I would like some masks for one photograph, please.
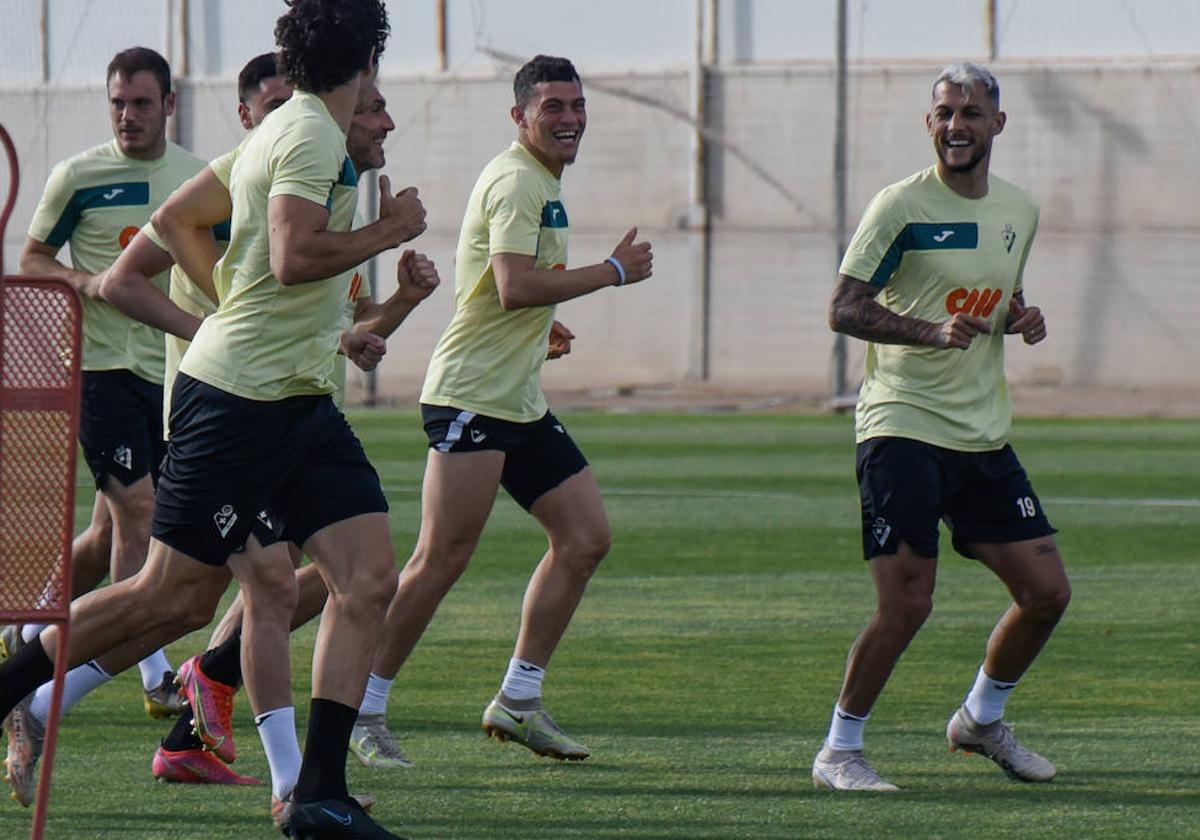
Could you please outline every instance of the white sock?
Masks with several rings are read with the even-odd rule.
[[[500,688],[501,693],[513,700],[540,700],[545,669],[515,657],[510,660],[508,668]]]
[[[64,714],[83,699],[88,693],[112,679],[95,661],[90,661],[67,672],[65,679],[61,713]],[[35,691],[30,708],[31,714],[42,724],[47,723],[54,685],[51,681],[42,685]]]
[[[295,727],[295,707],[284,707],[257,715],[254,720],[268,760],[271,775],[273,795],[282,801],[291,792],[298,780],[302,759]]]
[[[365,691],[364,697],[359,709],[359,715],[385,715],[388,698],[394,679],[385,679],[371,672]]]
[[[974,685],[963,704],[976,723],[989,724],[1002,719],[1006,703],[1017,683],[993,679],[987,676],[981,665]]]
[[[869,715],[860,717],[844,711],[836,704],[826,743],[833,750],[863,750],[863,734]]]
[[[29,642],[36,636],[48,625],[45,624],[25,624],[22,628],[21,635],[23,642]]]
[[[163,650],[159,649],[138,663],[138,667],[142,678],[143,687],[147,692],[160,687],[165,673],[173,669]]]

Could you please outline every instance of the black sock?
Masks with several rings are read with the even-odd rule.
[[[8,659],[0,665],[0,719],[6,717],[12,709],[39,686],[54,678],[54,664],[46,654],[39,635],[22,646]]]
[[[344,798],[348,796],[345,774],[345,768],[350,737],[358,710],[327,699],[315,698],[311,701],[305,750],[299,775],[294,791],[295,799],[305,801],[324,799]]]
[[[214,648],[210,649],[203,654],[200,661],[201,672],[210,679],[236,689],[241,683],[241,663],[240,659],[241,631],[240,626],[229,638]]]
[[[177,751],[203,748],[203,744],[194,731],[194,718],[190,708],[186,706],[169,734],[161,743],[164,748],[171,751]]]

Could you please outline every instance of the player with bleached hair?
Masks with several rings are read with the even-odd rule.
[[[1070,587],[1049,521],[1008,439],[1012,408],[1003,368],[1004,335],[1017,333],[1031,346],[1046,338],[1045,320],[1038,308],[1025,304],[1022,276],[1038,224],[1038,205],[1027,192],[989,173],[992,144],[1006,124],[995,77],[979,65],[961,63],[949,66],[935,79],[926,124],[937,157],[935,165],[881,191],[870,204],[845,254],[830,309],[832,329],[868,341],[865,377],[856,410],[857,470],[861,498],[863,547],[877,591],[877,611],[851,649],[828,735],[811,768],[814,785],[837,790],[894,791],[863,755],[863,731],[870,712],[900,656],[931,612],[937,564],[939,519],[948,524],[956,551],[981,562],[1004,583],[1014,600],[994,628],[973,686],[946,728],[949,747],[987,755],[1015,780],[1047,782],[1057,773],[1052,763],[1020,744],[1001,717],[1007,700],[1054,630],[1069,603]]]

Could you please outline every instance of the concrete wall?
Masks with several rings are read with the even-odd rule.
[[[1200,374],[1187,362],[1200,348],[1193,325],[1200,322],[1200,214],[1194,209],[1200,178],[1193,163],[1200,148],[1200,63],[1019,65],[995,64],[1010,122],[994,149],[993,172],[1030,189],[1042,203],[1041,231],[1026,272],[1027,298],[1046,311],[1051,338],[1034,349],[1010,341],[1009,370],[1015,382],[1073,385],[1200,387]],[[833,76],[827,64],[718,69],[708,81],[709,124],[721,139],[709,151],[712,287],[708,349],[712,379],[737,385],[790,382],[799,390],[823,390],[830,384],[832,337],[824,321],[836,265],[833,219]],[[676,382],[696,373],[701,350],[698,237],[688,228],[693,127],[675,114],[687,111],[689,80],[680,70],[588,76],[589,125],[578,163],[564,174],[564,200],[572,219],[571,263],[601,260],[631,224],[655,243],[655,277],[640,286],[605,291],[561,306],[559,317],[579,335],[574,354],[544,370],[549,388],[594,388]],[[514,136],[507,112],[511,96],[507,71],[384,79],[383,87],[398,128],[388,141],[388,173],[396,184],[417,183],[429,209],[430,228],[419,244],[441,267],[447,288],[423,305],[395,337],[379,378],[381,396],[411,394],[450,311],[454,245],[464,201],[481,166]],[[875,190],[933,162],[923,118],[935,65],[854,68],[849,83],[849,224],[852,228]],[[21,152],[24,183],[5,246],[12,263],[50,163],[109,136],[102,87],[71,89],[0,90],[0,115]],[[221,153],[240,138],[231,83],[184,83],[179,118],[180,139],[204,157]],[[394,256],[377,264],[383,294],[393,289]],[[852,345],[851,372],[857,373],[861,349]]]

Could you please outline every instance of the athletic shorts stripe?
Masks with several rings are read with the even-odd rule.
[[[461,440],[464,429],[476,415],[474,413],[466,411],[461,411],[455,419],[451,422],[443,440],[436,444],[436,448],[442,452],[448,452]]]

